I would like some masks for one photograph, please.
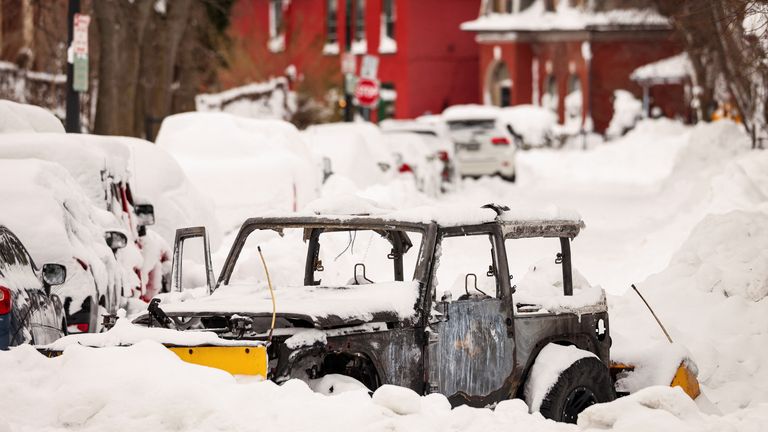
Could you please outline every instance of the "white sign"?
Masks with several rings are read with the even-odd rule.
[[[88,57],[88,29],[90,21],[90,16],[83,14],[75,14],[73,21],[73,34],[72,49],[75,56],[84,57]]]
[[[360,76],[363,78],[376,79],[378,70],[379,60],[378,56],[368,55],[364,55],[362,62]]]
[[[356,66],[356,60],[354,54],[348,52],[344,52],[341,57],[341,64],[342,74],[355,74]]]

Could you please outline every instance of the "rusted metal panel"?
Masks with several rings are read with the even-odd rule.
[[[445,320],[433,326],[436,335],[429,347],[430,363],[430,379],[437,382],[430,382],[432,391],[437,391],[449,397],[460,395],[466,397],[489,395],[502,389],[513,371],[515,362],[515,346],[514,339],[507,336],[506,314],[501,300],[492,298],[477,300],[462,300],[447,304]]]

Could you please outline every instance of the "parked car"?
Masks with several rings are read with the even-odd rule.
[[[390,132],[384,134],[385,141],[395,157],[395,164],[400,174],[413,175],[418,189],[429,196],[436,196],[442,191],[442,174],[445,166],[428,142],[429,138],[412,132]]]
[[[281,120],[256,120],[224,113],[204,112],[191,112],[169,116],[163,121],[155,144],[175,157],[193,184],[202,192],[214,200],[217,211],[217,216],[225,231],[235,229],[253,212],[268,210],[296,211],[318,196],[322,178],[318,162],[313,158],[297,129],[289,123]]]
[[[475,177],[491,175],[498,175],[507,181],[516,181],[516,148],[513,137],[500,120],[500,111],[497,107],[474,105],[457,105],[446,109],[442,115],[449,129],[451,137],[454,142],[461,175],[465,177]]]
[[[441,177],[441,188],[444,192],[454,186],[458,180],[458,171],[456,161],[454,144],[451,139],[446,126],[442,121],[432,121],[432,118],[424,117],[420,118],[415,121],[403,120],[385,120],[380,123],[380,127],[385,133],[402,132],[406,132],[418,134],[424,142],[424,143],[442,164]]]
[[[6,226],[0,225],[0,351],[23,343],[40,344],[48,344],[63,336],[66,332],[67,325],[62,303],[58,295],[51,292],[51,287],[62,284],[66,278],[66,267],[53,263],[45,263],[41,269],[37,268],[34,261],[20,240]]]
[[[381,175],[376,177],[382,179],[376,181],[386,181],[392,178],[396,171],[395,163],[393,155],[385,143],[381,130],[374,124],[367,122],[353,122],[349,123],[330,123],[310,126],[306,131],[307,140],[311,143],[315,136],[327,142],[334,139],[341,140],[351,136],[355,136],[355,143],[349,142],[348,145],[365,146],[364,152],[369,160],[358,162],[368,164],[373,163],[378,166]],[[372,177],[376,174],[370,173]],[[347,151],[357,151],[351,149]]]
[[[127,237],[111,213],[94,206],[78,184],[62,166],[50,162],[32,159],[21,160],[0,160],[0,223],[14,232],[25,245],[35,262],[55,262],[65,266],[68,277],[65,282],[52,290],[62,301],[69,333],[94,332],[100,328],[100,315],[116,315],[121,303],[123,272],[114,254],[127,245]]]
[[[106,228],[120,230],[128,237],[128,244],[117,253],[117,258],[123,268],[123,279],[121,292],[128,297],[150,298],[162,289],[162,276],[170,272],[170,245],[146,228],[154,221],[154,207],[148,202],[136,202],[131,189],[132,173],[130,169],[131,148],[122,141],[128,139],[122,137],[76,134],[48,133],[11,133],[2,135],[0,142],[0,159],[8,160],[33,158],[53,162],[62,165],[78,183],[94,205],[112,214],[115,218],[106,221]]]
[[[345,177],[357,187],[363,189],[378,184],[385,183],[392,178],[390,167],[394,165],[394,161],[387,157],[387,162],[381,162],[381,156],[370,146],[360,131],[349,128],[343,128],[323,126],[313,126],[302,132],[302,134],[309,149],[317,159],[322,161],[323,179],[326,180],[332,175]],[[382,170],[383,163],[388,167]]]
[[[559,143],[555,135],[555,130],[558,126],[557,121],[557,116],[554,112],[547,108],[530,105],[519,105],[500,109],[500,120],[502,124],[514,138],[518,147],[524,150],[535,148],[552,147]]]

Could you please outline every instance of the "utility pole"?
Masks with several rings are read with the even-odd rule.
[[[351,53],[352,43],[352,33],[353,29],[352,20],[352,0],[346,0],[345,7],[345,53]],[[344,80],[345,106],[344,115],[344,119],[347,123],[353,121],[353,103],[352,96],[348,88],[348,77],[345,73]]]
[[[66,111],[65,128],[67,133],[80,133],[81,129],[80,124],[80,114],[79,93],[74,90],[74,54],[72,51],[72,45],[74,33],[74,15],[80,12],[80,0],[69,0],[68,6],[67,23],[68,27],[67,50],[67,69],[66,92]]]

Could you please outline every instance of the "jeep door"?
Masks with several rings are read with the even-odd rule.
[[[497,226],[479,226],[474,230],[447,230],[441,233],[438,249],[439,259],[432,273],[433,291],[436,296],[438,314],[432,318],[430,325],[431,332],[428,345],[429,391],[442,393],[448,397],[452,405],[467,404],[480,407],[509,398],[511,391],[511,378],[515,363],[514,322],[508,302],[509,294],[509,282],[507,278],[498,276],[508,274],[500,233],[496,232]],[[477,264],[481,257],[487,257],[482,265]]]

